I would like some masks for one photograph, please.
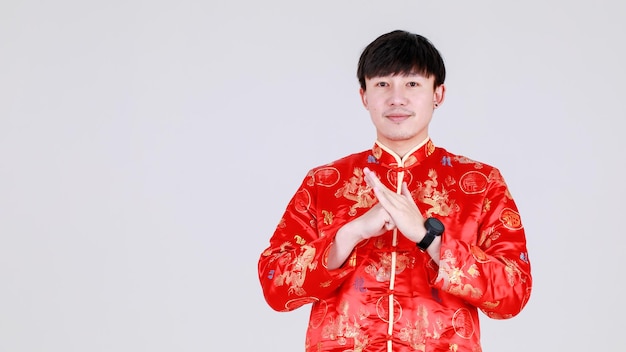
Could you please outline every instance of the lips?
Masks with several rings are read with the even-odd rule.
[[[383,114],[384,117],[394,122],[401,122],[409,118],[413,115],[411,112],[402,110],[403,111],[393,110],[395,111],[390,111]]]

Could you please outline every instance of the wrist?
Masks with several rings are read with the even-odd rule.
[[[355,227],[353,222],[348,222],[341,227],[337,232],[335,237],[335,241],[339,241],[353,246],[357,244],[364,239],[361,234],[362,232]]]
[[[441,246],[442,236],[437,236],[433,241],[429,247],[427,248],[426,252],[432,259],[435,263],[435,264],[439,265],[440,263],[440,256]]]
[[[436,218],[432,217],[426,219],[424,223],[424,227],[426,231],[425,234],[420,241],[416,244],[419,249],[423,251],[427,251],[434,241],[442,235],[445,230],[445,228],[442,222]]]

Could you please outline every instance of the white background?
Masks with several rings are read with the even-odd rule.
[[[372,146],[375,130],[360,103],[355,73],[359,52],[378,35],[398,28],[424,34],[440,49],[448,66],[447,100],[437,111],[430,131],[435,143],[449,150],[499,167],[516,199],[526,227],[535,288],[525,311],[508,321],[481,319],[484,351],[625,351],[624,325],[625,213],[624,158],[626,4],[622,1],[314,1],[71,1],[1,0],[0,5],[0,352],[196,351],[303,351],[308,306],[290,313],[276,313],[265,305],[256,274],[257,262],[288,201],[309,168]]]

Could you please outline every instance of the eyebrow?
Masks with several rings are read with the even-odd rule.
[[[430,77],[420,73],[409,73],[405,74],[403,73],[399,73],[397,74],[380,75],[378,76],[367,77],[365,78],[369,80],[384,79],[388,77],[393,77],[398,76],[410,78],[418,78],[427,79]]]

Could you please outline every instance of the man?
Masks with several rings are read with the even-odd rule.
[[[357,73],[362,101],[376,129],[376,140],[371,150],[356,153],[309,171],[287,208],[258,264],[259,278],[267,303],[276,311],[290,311],[312,302],[305,351],[481,351],[478,309],[494,319],[509,319],[521,311],[530,297],[532,281],[524,231],[517,208],[498,169],[438,147],[429,137],[428,127],[434,111],[445,99],[445,65],[437,49],[423,36],[403,31],[393,31],[379,37],[366,47],[360,57]]]

